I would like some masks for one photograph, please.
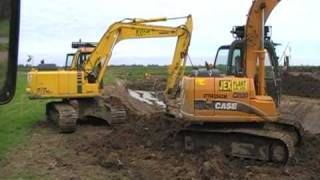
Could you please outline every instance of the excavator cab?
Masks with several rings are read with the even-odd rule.
[[[85,61],[89,59],[91,54],[94,50],[96,46],[97,43],[89,42],[84,42],[78,41],[80,42],[72,42],[72,43],[71,47],[78,50],[77,51],[76,53],[70,53],[66,55],[66,59],[65,68],[67,70],[83,70],[84,67],[83,66]]]
[[[70,69],[77,70],[83,70],[83,65],[86,60],[90,57],[91,53],[92,52],[83,52],[79,50],[75,53],[70,53],[66,55],[66,59],[65,68],[67,70],[72,70]]]
[[[220,47],[217,52],[216,55],[214,64],[214,68],[220,71],[222,73],[220,74],[229,75],[234,75],[238,77],[240,77],[244,76],[243,71],[243,50],[240,43],[235,44],[237,45],[225,45]]]
[[[243,36],[243,32],[242,26],[237,26],[231,31],[234,35],[236,39],[231,45],[224,45],[218,48],[214,64],[214,68],[218,70],[221,75],[230,75],[238,77],[245,77],[245,61],[244,63],[245,54],[244,53],[245,41],[241,39]],[[271,96],[276,104],[278,107],[280,103],[281,90],[280,88],[281,82],[278,63],[278,57],[275,51],[275,44],[271,40],[271,27],[265,27],[265,52],[266,50],[265,59],[265,73],[266,91],[266,95]],[[257,91],[257,80],[255,77],[254,86]]]

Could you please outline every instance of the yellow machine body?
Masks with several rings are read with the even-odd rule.
[[[28,83],[29,87],[28,90],[31,94],[30,98],[73,98],[92,97],[100,95],[101,88],[98,83],[88,83],[88,81],[84,79],[84,73],[80,71],[70,70],[43,71],[33,70],[28,73]]]

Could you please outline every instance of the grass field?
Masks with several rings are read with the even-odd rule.
[[[7,20],[5,21],[0,21],[0,36],[8,36],[9,30],[9,21]]]
[[[8,44],[0,44],[0,53],[2,51],[6,51],[7,53],[9,46],[8,48]]]
[[[18,145],[25,142],[28,138],[29,133],[35,123],[40,120],[44,120],[44,115],[45,101],[41,100],[37,101],[33,101],[29,100],[25,92],[26,84],[26,77],[25,73],[18,73],[17,85],[16,94],[13,100],[8,104],[0,107],[0,161],[6,157],[6,153],[10,150],[10,148]]]

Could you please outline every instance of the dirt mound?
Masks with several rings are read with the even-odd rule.
[[[165,90],[166,86],[166,83],[167,79],[163,77],[156,77],[158,78],[154,78],[147,80],[135,80],[127,83],[127,88],[136,90],[140,90],[157,91],[161,91]]]
[[[287,95],[297,96],[315,98],[320,98],[320,73],[318,72],[291,72],[287,73],[284,73],[282,77],[282,92]]]
[[[320,104],[320,100],[316,99],[303,98],[299,97],[289,96],[283,96],[281,102],[281,106],[280,108],[282,112],[287,113],[293,113],[300,121],[305,130],[313,134],[317,134],[320,133]]]
[[[127,86],[123,81],[117,81],[115,85],[113,86],[109,86],[105,87],[104,95],[107,96],[115,96],[119,98],[126,107],[129,112],[132,112],[138,116],[150,116],[155,113],[162,112],[163,112],[163,107],[159,106],[151,106],[146,103],[145,103],[134,98],[130,95],[128,91]]]

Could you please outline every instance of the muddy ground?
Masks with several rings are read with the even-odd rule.
[[[55,126],[44,120],[35,125],[29,142],[15,150],[4,163],[0,171],[0,179],[20,178],[25,179],[141,179],[291,179],[320,179],[320,121],[316,121],[320,113],[320,101],[288,96],[283,98],[284,111],[291,111],[306,119],[301,122],[308,131],[305,136],[303,145],[299,148],[294,157],[287,166],[230,158],[224,156],[210,149],[204,152],[192,153],[183,152],[174,148],[173,137],[175,133],[181,127],[181,123],[176,120],[166,116],[161,108],[154,107],[130,97],[123,86],[110,88],[114,95],[121,94],[128,108],[129,112],[127,123],[110,126],[103,122],[95,121],[80,123],[77,131],[72,134],[58,134]]]

